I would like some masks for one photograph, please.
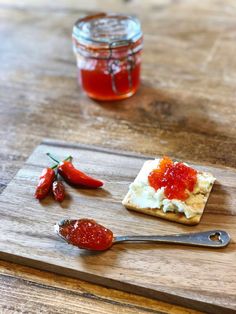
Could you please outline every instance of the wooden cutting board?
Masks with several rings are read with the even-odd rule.
[[[126,193],[129,185],[133,180],[147,157],[95,147],[46,140],[36,148],[23,167],[4,191],[0,197],[1,230],[0,235],[0,257],[4,259],[111,287],[213,313],[232,313],[236,311],[236,173],[234,169],[211,166],[194,166],[197,168],[212,172],[217,179],[207,205],[202,220],[199,225],[191,227],[165,221],[160,219],[126,210],[121,203],[122,199]],[[148,235],[203,231],[211,229],[224,229],[230,233],[232,240],[228,248],[218,249],[197,248],[178,245],[152,244],[116,244],[108,251],[100,253],[93,253],[81,250],[67,244],[54,234],[53,224],[63,218],[93,218],[114,231],[115,235],[134,234],[144,234]],[[36,184],[43,167],[49,166],[50,162],[45,153],[49,151],[62,160],[70,154],[74,157],[74,162],[80,169],[105,181],[105,188],[96,190],[78,189],[66,186],[68,197],[61,205],[53,201],[51,196],[40,203],[33,196]]]

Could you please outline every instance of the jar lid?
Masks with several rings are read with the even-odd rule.
[[[99,14],[87,16],[78,20],[75,24],[73,28],[73,37],[80,43],[86,45],[90,45],[94,46],[98,48],[100,47],[104,48],[119,47],[125,46],[135,42],[142,37],[141,25],[138,19],[134,17],[121,14],[115,14],[99,13]]]

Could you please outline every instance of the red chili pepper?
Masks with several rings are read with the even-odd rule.
[[[57,180],[53,182],[53,186],[52,191],[53,191],[54,199],[59,202],[62,202],[64,200],[65,196],[65,188],[62,181],[59,181]]]
[[[53,169],[51,168],[46,168],[42,171],[35,193],[35,198],[40,200],[46,197],[48,194],[51,188],[55,177],[55,173]]]
[[[91,188],[98,188],[102,186],[103,186],[103,182],[99,180],[87,175],[81,171],[75,168],[71,162],[69,161],[63,161],[58,167],[58,171],[61,176],[70,184],[75,185],[79,185]]]

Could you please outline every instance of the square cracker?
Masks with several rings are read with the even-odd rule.
[[[211,191],[213,186],[213,184],[211,184],[205,193],[201,192],[192,195],[197,197],[198,194],[201,194],[202,200],[203,201],[197,204],[197,209],[198,213],[194,216],[190,218],[187,218],[184,213],[172,212],[165,212],[160,208],[143,208],[138,206],[132,202],[130,189],[121,203],[128,209],[132,210],[157,217],[171,221],[187,225],[195,225],[199,223],[203,214],[205,208]],[[212,174],[204,172],[200,172],[198,171],[199,174],[206,174],[212,176]]]

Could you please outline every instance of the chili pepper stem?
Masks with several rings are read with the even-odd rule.
[[[72,161],[72,156],[71,155],[67,157],[64,161]]]
[[[55,171],[55,177],[54,181],[58,181],[58,166]]]
[[[50,168],[53,170],[57,168],[58,166],[58,164],[55,165]]]
[[[47,156],[57,163],[57,165],[53,166],[52,169],[55,169],[60,163],[56,158],[49,153],[46,153]],[[71,161],[72,160],[72,156],[70,155],[65,159],[62,161]]]
[[[46,153],[46,155],[58,164],[60,163],[58,160],[53,157],[50,153]]]

